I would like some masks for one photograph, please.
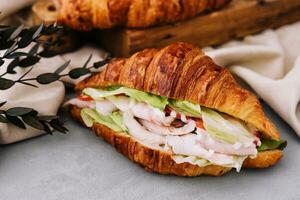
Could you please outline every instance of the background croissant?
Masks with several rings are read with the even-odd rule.
[[[110,62],[105,70],[79,83],[75,88],[79,91],[87,87],[103,88],[112,85],[121,85],[163,96],[175,99],[187,100],[228,114],[242,120],[258,129],[262,134],[262,138],[275,139],[280,139],[280,136],[275,127],[265,115],[258,99],[251,93],[238,85],[228,70],[217,65],[197,47],[186,43],[175,43],[160,50],[154,49],[148,49],[138,52],[128,59],[116,59]],[[93,128],[96,134],[102,137],[128,158],[142,165],[148,170],[158,172],[164,174],[174,174],[184,176],[194,176],[202,174],[217,175],[221,175],[229,171],[231,168],[213,165],[205,167],[196,166],[188,163],[178,164],[173,161],[169,153],[151,149],[139,143],[129,136],[116,133],[107,127],[100,124],[94,123]],[[267,151],[259,152],[255,159],[248,158],[244,163],[243,167],[263,168],[268,167],[276,163],[282,156],[282,150],[269,150]],[[81,121],[80,109],[71,105],[71,111],[74,117]]]
[[[195,16],[205,11],[220,8],[231,0],[56,0],[56,3],[59,9],[59,21],[63,24],[65,24],[75,29],[84,30],[89,30],[93,28],[111,28],[117,26],[124,26],[134,28],[142,28],[162,24],[171,23],[190,18]]]

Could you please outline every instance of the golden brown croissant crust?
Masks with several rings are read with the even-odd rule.
[[[89,30],[93,28],[111,28],[117,26],[123,26],[135,28],[142,28],[162,24],[171,23],[187,19],[195,16],[205,11],[220,8],[231,0],[56,0],[59,8],[59,21],[64,24],[68,25],[75,29],[84,30]]]
[[[273,124],[265,115],[259,101],[255,95],[239,86],[231,74],[228,70],[215,64],[212,59],[207,56],[198,48],[190,44],[184,43],[175,43],[160,50],[154,49],[147,49],[139,52],[127,59],[125,58],[112,60],[104,71],[94,75],[76,85],[76,89],[81,90],[87,87],[94,87],[98,88],[105,87],[112,85],[121,85],[163,96],[175,99],[186,100],[227,114],[242,120],[255,127],[262,133],[262,137],[269,139],[280,139],[280,135]]]
[[[152,172],[156,172],[162,174],[171,174],[181,176],[192,176],[205,175],[220,176],[230,171],[231,168],[214,165],[210,165],[205,167],[200,167],[189,163],[185,163],[177,164],[172,158],[170,153],[164,152],[146,147],[129,136],[124,134],[120,134],[103,125],[96,123],[94,123],[92,128],[96,135],[103,138],[107,142],[113,146],[121,153],[129,159],[141,165],[147,170]],[[272,150],[270,151],[259,152],[256,158],[254,159],[247,158],[244,163],[242,167],[249,168],[266,168],[271,166],[278,162],[283,155],[281,150]],[[74,106],[71,106],[71,112],[73,117],[78,120],[82,122],[80,113],[80,109]]]

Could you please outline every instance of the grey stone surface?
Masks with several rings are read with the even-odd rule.
[[[242,170],[241,173],[232,172],[222,177],[210,177],[206,176],[190,178],[160,175],[147,172],[118,153],[110,145],[93,135],[91,131],[82,127],[73,121],[64,113],[70,133],[66,135],[59,134],[47,135],[10,145],[0,146],[0,200],[30,200],[55,199],[65,200],[113,199],[131,200],[138,199],[168,199],[172,200],[183,199],[201,199],[246,200],[267,199],[278,200],[284,199],[293,200],[300,199],[300,140],[289,126],[285,123],[264,104],[265,111],[278,127],[284,138],[288,140],[289,145],[285,152],[285,156],[281,162],[274,167],[263,170]]]

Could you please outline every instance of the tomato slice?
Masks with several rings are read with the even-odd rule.
[[[199,128],[206,129],[204,127],[203,120],[202,119],[194,118],[192,119],[196,122],[196,126]]]
[[[92,100],[94,99],[89,96],[81,93],[77,98],[83,101],[94,101]]]

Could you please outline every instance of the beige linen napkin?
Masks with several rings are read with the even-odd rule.
[[[294,130],[300,137],[300,33],[300,22],[283,27],[275,31],[268,30],[258,35],[246,37],[243,41],[236,41],[230,42],[216,49],[208,48],[204,51],[210,56],[219,64],[227,67],[233,72],[249,84],[259,96],[269,104]]]

